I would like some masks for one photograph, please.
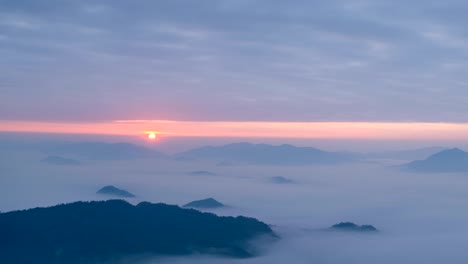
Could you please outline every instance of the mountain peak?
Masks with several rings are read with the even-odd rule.
[[[458,148],[451,148],[453,149],[449,149],[441,152],[457,153],[462,154],[466,154],[466,152]]]
[[[259,144],[255,144],[243,142],[220,146],[200,147],[176,155],[177,158],[186,160],[203,159],[211,159],[224,162],[231,162],[239,164],[260,164],[283,165],[297,165],[320,164],[334,164],[351,161],[353,158],[346,154],[342,153],[329,152],[311,147],[298,147],[286,144],[281,145]]]
[[[341,222],[337,224],[336,224],[329,228],[332,230],[343,231],[362,232],[376,232],[378,231],[374,226],[370,225],[358,225],[354,223],[350,222]]]
[[[132,198],[136,196],[135,195],[125,190],[117,188],[117,187],[111,185],[107,185],[109,186],[106,186],[97,191],[97,194],[108,195],[120,197]]]
[[[204,209],[211,208],[217,208],[224,207],[224,204],[221,203],[213,198],[210,197],[205,199],[193,201],[184,205],[183,207],[202,208],[206,208]]]
[[[453,148],[451,149],[443,150],[423,160],[417,160],[404,165],[402,166],[412,171],[423,172],[461,172],[468,171],[468,153],[458,148]]]
[[[458,148],[454,148],[450,149],[444,150],[433,155],[428,158],[428,159],[445,158],[454,159],[452,158],[468,157],[468,153]]]

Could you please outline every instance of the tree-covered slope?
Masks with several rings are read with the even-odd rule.
[[[252,255],[246,242],[259,235],[275,236],[269,226],[253,218],[239,217],[222,217],[189,209],[183,209],[177,206],[144,202],[134,206],[122,200],[112,200],[96,202],[78,202],[45,208],[37,208],[0,214],[0,263],[82,263],[107,261],[129,255],[145,254],[166,255],[183,255],[197,252],[226,255],[234,257],[248,257]]]

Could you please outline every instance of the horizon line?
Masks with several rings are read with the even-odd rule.
[[[164,120],[119,120],[100,122],[57,122],[0,120],[0,132],[19,132],[40,133],[114,135],[129,136],[144,136],[150,131],[164,137],[226,137],[275,138],[327,139],[403,139],[424,140],[437,139],[468,140],[468,123],[417,122],[270,122],[264,121],[260,122],[254,121],[239,122],[225,121],[186,121]]]

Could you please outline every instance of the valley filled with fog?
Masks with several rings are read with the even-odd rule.
[[[241,215],[254,217],[269,224],[281,239],[273,243],[253,242],[262,252],[260,256],[250,259],[222,259],[199,255],[189,256],[190,263],[284,263],[288,261],[295,263],[466,263],[468,256],[465,247],[468,241],[468,212],[467,173],[431,173],[409,172],[395,165],[411,161],[402,161],[398,155],[381,159],[365,159],[335,164],[296,165],[248,164],[206,159],[186,159],[167,157],[104,159],[77,159],[78,164],[52,164],[43,161],[51,153],[25,148],[2,150],[0,162],[0,212],[47,206],[76,201],[101,200],[109,198],[96,194],[97,190],[106,185],[113,185],[133,193],[137,197],[125,199],[133,204],[144,201],[182,205],[194,200],[213,197],[227,206],[210,211],[219,215]],[[330,226],[340,222],[353,222],[359,224],[370,224],[379,229],[377,233],[331,232],[327,230]],[[143,262],[187,263],[187,257],[144,260]]]

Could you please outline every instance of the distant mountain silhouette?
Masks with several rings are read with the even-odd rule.
[[[457,148],[452,148],[454,149],[445,150],[435,154],[427,158],[428,159],[414,161],[403,165],[402,167],[410,171],[421,172],[435,172],[433,173],[442,172],[468,172],[468,153],[461,150]]]
[[[0,214],[0,263],[68,263],[72,264],[85,263],[116,263],[122,257],[139,254],[162,255],[185,255],[195,253],[217,254],[233,257],[249,257],[255,254],[247,245],[248,241],[260,235],[274,239],[275,235],[268,225],[252,218],[240,217],[220,217],[212,214],[165,204],[154,204],[143,202],[135,206],[121,200],[95,202],[78,202],[45,208],[37,208]]]
[[[191,175],[206,176],[216,176],[216,174],[212,172],[208,171],[194,171],[190,172]]]
[[[374,232],[378,231],[374,226],[370,225],[362,225],[360,226],[355,224],[351,222],[343,222],[336,224],[329,228],[332,230],[343,231],[363,232]]]
[[[217,208],[224,207],[225,205],[212,198],[208,198],[206,199],[193,201],[184,205],[183,207],[192,208],[199,208],[204,209]]]
[[[392,151],[374,152],[361,154],[357,154],[364,158],[371,159],[390,159],[407,160],[424,159],[434,154],[447,149],[446,147],[429,147],[425,148],[416,149],[408,150],[400,150]]]
[[[310,147],[297,147],[290,145],[282,145],[276,146],[265,144],[235,143],[222,146],[208,146],[194,149],[175,155],[180,159],[211,159],[226,162],[231,162],[253,164],[286,165],[328,164],[335,164],[350,161],[354,159],[352,155],[341,153],[324,151]]]
[[[81,143],[53,143],[49,145],[42,144],[43,151],[47,153],[54,153],[54,155],[64,155],[94,160],[123,160],[130,159],[153,158],[165,158],[166,156],[160,152],[130,143],[114,143],[92,142],[83,142]]]
[[[41,160],[41,162],[46,163],[52,165],[66,165],[64,166],[70,165],[74,165],[74,166],[82,164],[78,161],[73,159],[61,157],[59,156],[47,156],[47,157]]]
[[[118,197],[131,198],[135,197],[135,195],[125,190],[117,188],[117,187],[110,185],[111,186],[106,186],[97,191],[97,194],[112,196]]]
[[[271,182],[279,184],[289,184],[294,183],[294,181],[288,178],[286,178],[282,176],[274,176],[269,178]]]

